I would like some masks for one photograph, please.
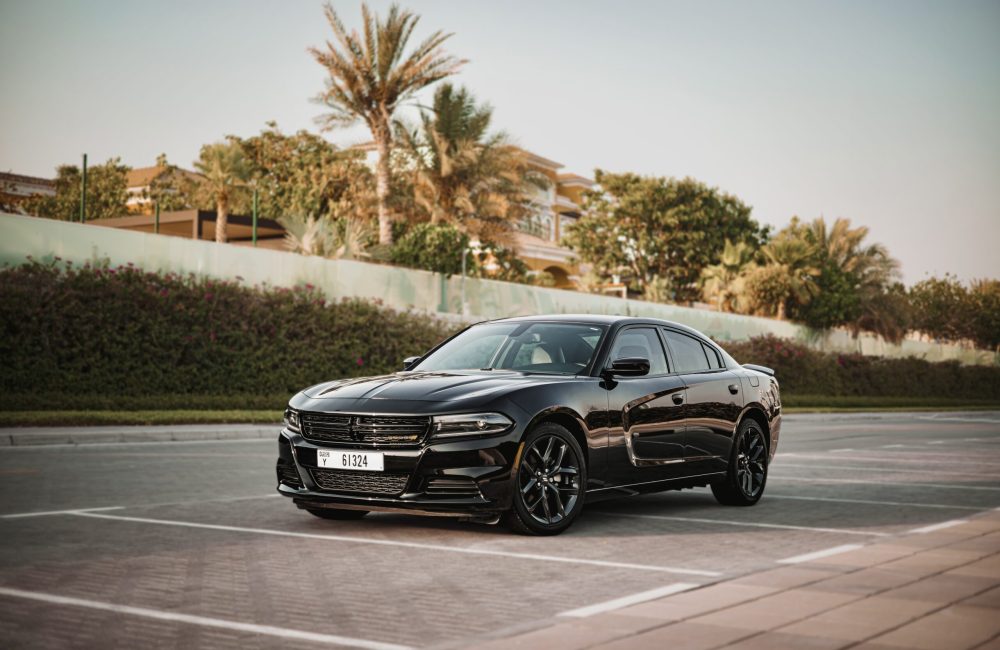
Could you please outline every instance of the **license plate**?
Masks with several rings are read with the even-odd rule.
[[[321,468],[376,471],[384,471],[384,454],[380,452],[361,452],[346,450],[322,450],[317,450],[317,465]]]

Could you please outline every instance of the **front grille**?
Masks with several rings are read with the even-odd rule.
[[[324,490],[364,494],[391,495],[398,495],[404,490],[408,481],[409,475],[404,473],[395,473],[343,470],[321,469],[312,469],[311,473],[316,484]]]
[[[409,416],[385,416],[333,414],[302,412],[300,416],[302,437],[314,442],[398,446],[420,444],[427,432],[430,422],[429,417]]]
[[[277,476],[279,483],[284,483],[292,487],[299,488],[303,487],[301,479],[294,465],[279,461],[276,468]]]
[[[428,479],[424,491],[427,496],[467,498],[465,497],[480,497],[481,495],[478,485],[473,479],[462,477],[436,477]]]

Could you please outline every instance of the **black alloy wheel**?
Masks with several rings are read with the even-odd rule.
[[[766,440],[761,426],[757,421],[748,418],[741,423],[737,431],[727,474],[725,478],[711,485],[713,493],[720,504],[727,505],[749,506],[757,503],[763,494],[767,479],[768,463],[768,452]]]
[[[532,431],[526,438],[515,479],[514,502],[508,518],[512,528],[525,534],[548,535],[557,534],[568,528],[583,507],[586,479],[586,467],[582,461],[583,455],[578,442],[564,427],[553,423],[544,423]]]

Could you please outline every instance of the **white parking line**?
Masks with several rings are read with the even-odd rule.
[[[848,471],[884,472],[901,473],[928,474],[947,476],[976,476],[970,472],[959,470],[949,471],[941,470],[911,469],[880,467],[844,466],[836,465],[814,464],[801,464],[780,462],[773,465],[782,468],[821,469]],[[982,477],[991,479],[994,475]]]
[[[837,456],[836,461],[902,464],[911,463],[917,463],[925,466],[931,463],[945,463],[951,465],[1000,466],[1000,462],[987,460],[968,460],[969,454],[961,454],[961,458],[954,458],[959,455],[936,452],[931,452],[925,449],[915,453],[913,457],[903,457],[898,454],[884,455],[867,455]],[[778,454],[777,459],[791,458],[813,460],[832,460],[828,454],[787,452]],[[870,451],[877,453],[877,450],[855,450],[864,453]]]
[[[486,549],[457,547],[453,546],[339,535],[319,534],[201,523],[103,514],[80,511],[72,511],[65,514],[76,516],[149,524],[267,535],[352,543],[411,548],[465,554],[495,556],[538,561],[566,563],[605,567],[712,577],[722,576],[720,572],[655,565],[647,565],[619,562]]]
[[[776,561],[781,564],[794,564],[807,562],[851,551],[859,549],[864,545],[856,544],[847,544],[809,553],[795,556]]]
[[[944,422],[962,422],[982,424],[1000,424],[1000,419],[963,417],[945,416],[947,417],[925,416],[919,416],[918,419],[931,421]]]
[[[880,537],[891,535],[887,533],[833,528],[751,522],[677,516],[616,513],[605,511],[592,511],[596,514],[617,517],[701,523],[760,528],[810,531],[814,532],[837,533]]]
[[[898,487],[924,487],[942,489],[958,489],[982,491],[1000,491],[1000,487],[951,484],[943,484],[916,482],[901,483],[886,481],[876,481],[857,479],[844,479],[785,476],[770,474],[769,480],[815,483],[850,484],[872,485]]]
[[[83,509],[76,509],[53,511],[45,511],[9,514],[0,516],[0,519],[13,519],[60,515],[64,515],[115,510],[119,510],[125,508],[122,506],[114,506],[110,507],[103,507]]]
[[[781,499],[811,501],[876,505],[913,507],[943,509],[969,510],[972,511],[984,511],[983,507],[940,504],[919,503],[909,502],[855,499],[826,497],[814,497],[791,495],[783,495],[767,494],[764,498],[771,499]]]
[[[906,445],[900,444],[891,444],[887,445],[883,445],[882,447],[885,448],[901,448],[906,447]]]
[[[956,526],[967,523],[967,520],[952,520],[910,530],[909,533],[914,534],[924,534]]]
[[[855,450],[852,448],[839,448],[841,449],[836,449],[830,450],[830,453],[837,453],[850,452]]]
[[[124,605],[45,593],[0,587],[0,596],[33,600],[53,604],[87,608],[180,623],[245,632],[287,639],[361,648],[369,650],[411,650],[408,646],[343,636],[309,632],[293,629],[248,623]]]
[[[596,604],[562,612],[557,616],[580,618],[588,617],[600,613],[616,610],[621,608],[689,590],[701,585],[694,583],[675,583],[663,587],[642,592]]]

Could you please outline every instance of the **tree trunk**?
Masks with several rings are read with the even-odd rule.
[[[785,304],[784,300],[780,300],[777,306],[777,314],[776,318],[779,320],[785,320]]]
[[[390,136],[387,128],[385,133],[375,135],[378,152],[378,158],[376,170],[376,192],[378,208],[379,236],[379,243],[383,245],[392,245],[392,226],[388,206],[390,178],[390,153],[391,149]]]
[[[225,196],[219,196],[217,203],[217,214],[215,226],[216,243],[227,243],[228,209],[228,202]]]

